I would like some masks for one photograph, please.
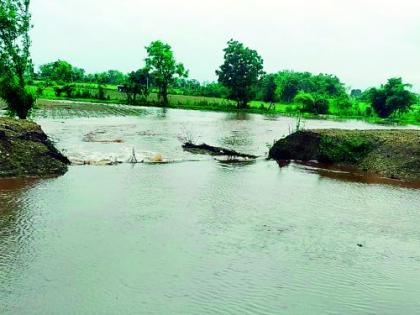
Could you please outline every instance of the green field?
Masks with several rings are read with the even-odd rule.
[[[394,118],[382,119],[373,114],[367,115],[367,110],[370,106],[368,103],[353,101],[351,107],[344,110],[336,106],[333,101],[331,102],[328,115],[316,115],[308,113],[301,113],[299,104],[290,103],[292,104],[277,103],[270,107],[270,104],[260,101],[251,101],[249,107],[246,111],[252,113],[292,116],[301,116],[305,118],[332,119],[359,119],[376,123],[387,123],[410,124],[420,125],[420,104],[412,106],[410,111]],[[88,91],[91,97],[85,98],[78,98],[62,96],[57,97],[53,88],[49,87],[45,88],[39,98],[37,109],[35,111],[38,113],[44,109],[45,105],[41,99],[52,100],[71,100],[76,102],[91,103],[116,104],[127,105],[127,99],[126,94],[118,91],[116,86],[111,85],[103,86],[105,90],[105,99],[101,100],[95,97],[98,93],[98,85],[86,83],[80,84],[75,83],[77,91]],[[225,99],[199,96],[177,95],[169,95],[169,108],[176,108],[196,110],[225,111],[238,111],[235,102]],[[151,93],[147,99],[141,99],[138,105],[160,107],[156,93]],[[85,109],[84,105],[71,105],[81,111],[81,117],[88,116],[92,109]],[[37,86],[32,86],[33,91],[36,92]],[[46,106],[51,108],[51,103]],[[46,109],[46,116],[49,109]]]

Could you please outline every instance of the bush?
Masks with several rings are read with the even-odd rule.
[[[315,100],[314,107],[307,110],[310,112],[317,114],[327,114],[329,109],[329,100],[324,97],[317,97]]]
[[[73,95],[74,89],[74,85],[70,84],[69,84],[62,86],[62,90],[68,98],[71,98]]]
[[[43,95],[43,93],[45,89],[45,87],[44,87],[40,85],[37,87],[36,94],[38,97]]]
[[[106,100],[107,98],[106,96],[104,87],[101,84],[100,86],[99,84],[98,89],[97,99],[102,100]]]
[[[14,81],[12,80],[8,82],[3,82],[2,87],[0,91],[0,97],[4,99],[7,104],[7,108],[10,115],[13,116],[17,115],[21,119],[26,119],[29,112],[35,103],[36,98],[34,94],[28,89],[20,86]]]
[[[60,86],[54,86],[53,88],[54,92],[57,97],[60,97],[63,91],[62,90]]]
[[[70,98],[74,97],[76,93],[74,93],[75,85],[73,84],[67,84],[63,86],[54,86],[53,88],[56,96],[59,97],[64,93],[66,97]]]
[[[373,88],[368,91],[368,97],[375,112],[382,118],[386,118],[397,113],[400,114],[408,111],[412,105],[416,102],[415,94],[409,91],[408,88],[411,88],[411,85],[403,83],[401,78],[390,78],[387,83],[379,88]]]
[[[312,94],[303,92],[301,92],[295,96],[294,101],[294,102],[303,106],[303,108],[313,107],[315,100]]]
[[[302,106],[300,110],[303,112],[306,112],[316,114],[324,114],[328,113],[329,107],[329,102],[327,98],[322,95],[314,95],[310,93],[308,93],[300,92],[294,99],[294,101]]]
[[[344,112],[348,112],[352,109],[353,105],[352,101],[347,97],[341,97],[337,99],[336,98],[336,103],[338,110]]]

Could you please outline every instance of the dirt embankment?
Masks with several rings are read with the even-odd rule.
[[[315,160],[340,167],[352,167],[364,172],[370,173],[389,178],[410,181],[420,181],[420,130],[349,130],[329,129],[327,130],[312,130],[300,131],[276,142],[270,151],[269,157],[276,160],[291,160],[306,161]]]
[[[70,163],[68,159],[57,150],[38,124],[28,121],[4,118],[0,118],[0,178],[5,177],[38,177],[56,175],[62,175],[67,171],[67,167]]]

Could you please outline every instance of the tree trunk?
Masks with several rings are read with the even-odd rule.
[[[19,108],[16,112],[17,115],[19,119],[23,119],[23,120],[27,119],[28,113],[30,111],[23,108]]]
[[[167,106],[169,104],[168,95],[168,87],[164,85],[160,89],[160,96],[162,100],[162,104],[165,106]]]
[[[248,108],[248,102],[245,100],[239,100],[237,104],[237,108],[240,109],[244,109]]]

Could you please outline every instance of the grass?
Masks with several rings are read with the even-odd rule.
[[[364,173],[370,173],[389,178],[412,181],[420,181],[420,154],[419,130],[392,130],[388,129],[378,130],[354,130],[332,129],[318,129],[298,132],[276,142],[270,150],[270,157],[277,160],[300,160],[304,161],[317,160],[322,163],[353,169],[355,168]]]
[[[327,119],[357,119],[367,121],[372,123],[391,124],[409,124],[420,125],[420,104],[413,106],[410,111],[397,117],[382,119],[374,115],[367,115],[369,104],[357,101],[352,101],[349,108],[341,108],[332,100],[328,115],[316,115],[309,113],[301,113],[299,104],[291,104],[277,103],[269,110],[270,104],[260,101],[253,101],[249,103],[249,108],[245,110],[237,110],[235,102],[226,99],[198,96],[176,95],[169,95],[169,103],[168,108],[176,108],[193,110],[222,111],[228,112],[245,111],[251,113],[290,116],[298,116],[304,118]],[[106,100],[100,100],[94,97],[88,98],[70,98],[63,96],[57,97],[53,88],[51,86],[44,89],[40,99],[55,100],[70,100],[74,102],[112,104],[126,104],[126,93],[118,92],[117,86],[111,85],[104,85]],[[89,94],[95,96],[98,92],[98,85],[89,83],[76,83],[76,89],[89,92]],[[148,98],[140,102],[139,105],[161,107],[156,93],[151,93]],[[91,110],[85,110],[83,106],[77,105],[71,106],[78,110],[84,110],[86,114],[91,114]],[[114,107],[109,111],[116,111],[124,115],[128,113],[121,109],[116,110]],[[102,106],[99,112],[110,114]],[[40,108],[34,112],[39,112],[44,105],[40,101]],[[47,111],[51,111],[51,105],[48,105]],[[33,86],[34,93],[37,89],[37,86]]]

